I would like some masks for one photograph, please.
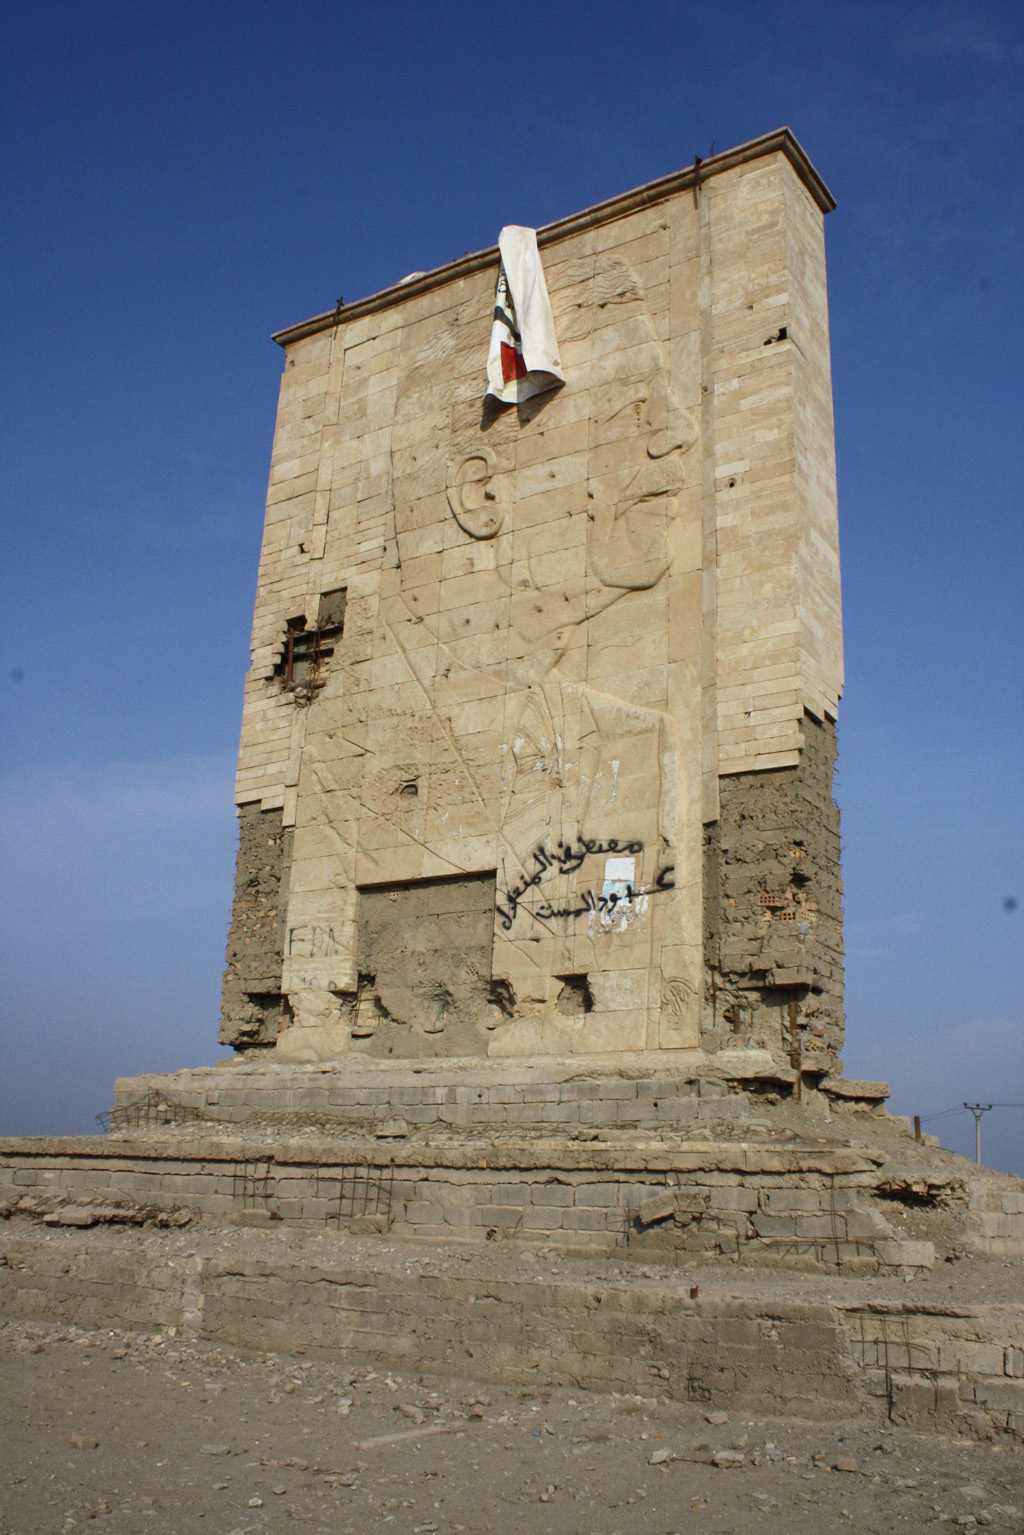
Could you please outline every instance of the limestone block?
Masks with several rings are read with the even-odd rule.
[[[592,1184],[576,1185],[574,1192],[574,1203],[577,1208],[619,1208],[623,1202],[623,1191],[620,1186],[614,1183],[607,1184]]]
[[[754,1212],[758,1206],[758,1195],[755,1189],[748,1187],[727,1188],[719,1187],[711,1190],[710,1195],[709,1208],[714,1211]]]
[[[970,1375],[1002,1378],[1005,1373],[1005,1349],[992,1342],[982,1342],[959,1339],[942,1349],[944,1361],[948,1369],[951,1353],[955,1361],[954,1367],[959,1371]]]
[[[880,1262],[888,1266],[912,1268],[930,1268],[934,1266],[935,1258],[934,1246],[931,1242],[891,1239],[876,1242],[876,1251]]]
[[[1024,1381],[1013,1379],[986,1380],[975,1388],[973,1399],[994,1411],[1019,1414],[1024,1413]]]
[[[758,1210],[753,1216],[751,1223],[758,1236],[766,1238],[791,1237],[795,1238],[797,1229],[796,1217],[790,1216],[769,1216]]]
[[[554,1231],[561,1228],[563,1221],[563,1208],[552,1206],[539,1206],[532,1204],[524,1210],[523,1219],[523,1226],[525,1230],[542,1231]]]

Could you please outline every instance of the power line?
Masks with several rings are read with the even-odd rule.
[[[973,1114],[975,1122],[975,1145],[976,1151],[975,1158],[976,1164],[981,1165],[981,1120],[984,1113],[990,1111],[993,1107],[992,1103],[987,1104],[975,1103],[971,1104],[964,1102],[964,1108]]]
[[[966,1103],[942,1110],[930,1115],[920,1117],[920,1122],[923,1124],[950,1117],[963,1112],[970,1107]],[[1015,1108],[1024,1109],[1024,1102],[1011,1102],[997,1103],[988,1104],[987,1108]]]

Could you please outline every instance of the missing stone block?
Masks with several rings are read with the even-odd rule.
[[[948,1206],[965,1197],[965,1186],[962,1180],[954,1179],[934,1181],[924,1177],[917,1178],[894,1175],[877,1185],[872,1191],[875,1198],[898,1204],[909,1209],[934,1208]]]
[[[493,979],[490,983],[488,1000],[506,1018],[514,1018],[516,1000],[514,990],[511,983],[503,979]]]
[[[372,1038],[381,1019],[387,1016],[376,993],[376,975],[369,973],[359,973],[357,981],[357,991],[353,997],[350,993],[344,1005],[347,1012],[351,1035],[356,1039]]]
[[[589,977],[585,974],[556,977],[563,984],[556,1000],[556,1007],[559,1012],[568,1016],[579,1016],[591,1012],[594,1006],[593,997],[589,984]]]
[[[802,726],[803,745],[798,763],[791,767],[726,775],[720,779],[720,816],[705,831],[704,936],[708,981],[703,1002],[702,1035],[708,1047],[721,1048],[727,1040],[763,1040],[780,1064],[791,1064],[793,1041],[788,1007],[794,988],[798,992],[801,1063],[805,1072],[824,1070],[840,1049],[843,1027],[842,894],[839,815],[832,794],[836,746],[834,727],[805,715]]]
[[[439,982],[435,982],[422,989],[422,994],[429,1007],[433,1009],[433,1021],[424,1022],[424,1032],[434,1034],[443,1032],[447,1023],[456,1011],[455,997],[447,986]]]
[[[365,1047],[375,1054],[418,1055],[462,1055],[486,1053],[490,1031],[504,1023],[506,1015],[491,986],[496,880],[494,870],[470,874],[358,887],[357,964],[360,975],[374,977],[373,992],[382,1012]],[[417,779],[415,764],[401,764],[391,787],[396,796],[403,783]],[[510,989],[504,1004],[515,1007]]]
[[[280,661],[273,667],[273,676],[280,681],[282,689],[291,693],[297,703],[308,703],[324,683],[323,671],[334,652],[335,644],[342,636],[348,589],[340,588],[320,595],[316,626],[308,630],[304,614],[288,619]]]
[[[239,842],[232,924],[227,946],[220,1041],[240,1049],[272,1045],[282,1030],[292,1023],[291,1011],[281,991],[283,915],[287,900],[292,838],[291,830],[283,827],[280,810],[262,811],[258,803],[239,807]]]
[[[321,634],[329,631],[340,634],[343,629],[347,600],[347,588],[341,587],[321,594],[318,607],[317,627]]]

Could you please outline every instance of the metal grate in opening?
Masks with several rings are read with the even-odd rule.
[[[232,1195],[234,1203],[247,1210],[267,1209],[270,1197],[270,1175],[271,1163],[269,1159],[256,1159],[236,1162],[234,1166]]]
[[[105,1132],[124,1129],[178,1124],[204,1120],[208,1117],[201,1111],[181,1103],[154,1089],[140,1098],[97,1115],[96,1119]]]
[[[317,1168],[316,1198],[327,1202],[329,1206],[325,1219],[325,1224],[337,1226],[359,1217],[377,1218],[387,1226],[391,1225],[394,1170],[393,1165],[347,1164],[332,1168]]]

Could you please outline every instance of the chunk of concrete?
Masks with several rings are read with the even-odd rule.
[[[880,1262],[887,1266],[909,1268],[933,1268],[935,1261],[935,1251],[933,1243],[926,1241],[895,1239],[882,1240],[876,1243],[876,1252]]]

